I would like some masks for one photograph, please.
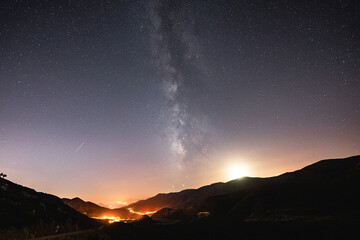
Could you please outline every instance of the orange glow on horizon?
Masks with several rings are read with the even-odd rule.
[[[109,208],[110,209],[114,209],[124,207],[128,205],[129,205],[129,203],[125,201],[115,201],[117,202],[105,203],[99,203],[98,205],[102,206],[103,207]]]

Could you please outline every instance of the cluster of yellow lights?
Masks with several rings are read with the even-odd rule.
[[[106,220],[110,223],[119,222],[127,221],[131,219],[123,219],[119,217],[110,216],[106,216],[106,215],[102,217],[91,217],[94,219]]]
[[[93,219],[106,220],[110,223],[118,222],[122,222],[131,221],[135,219],[124,219],[119,217],[109,216],[105,216],[107,215],[100,217],[92,217]],[[137,212],[132,209],[133,208],[128,208],[129,212],[134,213],[132,214],[145,215],[151,215],[155,213],[156,211],[141,212]]]

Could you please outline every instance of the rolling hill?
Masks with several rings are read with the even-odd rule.
[[[262,184],[255,184],[252,188],[244,189],[232,193],[210,197],[205,201],[198,205],[198,211],[209,211],[222,219],[249,221],[353,221],[360,220],[360,187],[360,156],[355,156],[344,159],[339,159],[323,160],[297,171],[280,175],[276,177],[263,179]]]

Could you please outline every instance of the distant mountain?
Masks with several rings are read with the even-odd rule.
[[[90,217],[97,217],[108,216],[119,217],[123,219],[137,219],[141,218],[141,215],[132,213],[126,208],[111,209],[97,205],[97,204],[87,201],[83,201],[82,199],[78,198],[69,199],[67,198],[63,198],[63,202],[74,209]]]
[[[109,215],[107,213],[111,211],[112,210],[98,205],[89,201],[85,201],[77,197],[72,199],[64,198],[62,199],[64,203],[78,211],[90,217],[97,217],[103,214],[105,215]]]
[[[29,188],[21,186],[0,177],[0,239],[26,239],[43,236],[69,232],[92,228],[96,227],[99,223],[78,212],[68,206],[59,198],[49,194],[41,193]]]
[[[180,215],[183,220],[189,213],[195,215],[199,212],[209,212],[214,216],[218,216],[241,219],[249,221],[262,220],[275,220],[316,219],[322,219],[341,218],[348,219],[360,216],[357,202],[360,202],[360,198],[354,196],[360,196],[360,182],[360,155],[343,159],[323,160],[297,171],[270,178],[253,178],[247,177],[238,179],[225,183],[217,183],[196,189],[190,189],[175,193],[159,194],[151,198],[134,203],[128,206],[137,211],[149,211],[167,208],[154,214],[152,218],[175,218]]]
[[[212,196],[218,195],[225,194],[237,191],[241,189],[246,189],[251,188],[253,184],[257,184],[263,181],[263,179],[257,178],[253,178],[249,181],[242,179],[235,180],[225,183],[215,183],[210,185],[204,186],[198,189],[189,189],[178,192],[168,193],[160,193],[153,197],[149,198],[145,200],[141,200],[128,206],[136,211],[142,212],[151,211],[156,211],[163,208],[179,208],[192,205],[203,201]]]

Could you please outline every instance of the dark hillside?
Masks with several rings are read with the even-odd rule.
[[[42,236],[81,230],[97,227],[97,222],[78,212],[63,203],[61,199],[53,195],[37,192],[32,189],[15,184],[5,179],[1,178],[0,181],[0,239],[23,239]]]
[[[198,206],[203,211],[209,211],[224,218],[235,219],[241,219],[245,221],[278,221],[301,220],[311,221],[330,220],[335,220],[354,221],[360,219],[360,187],[360,157],[357,156],[344,159],[325,160],[321,161],[297,171],[268,179],[260,185],[228,194],[220,195],[211,197]]]

